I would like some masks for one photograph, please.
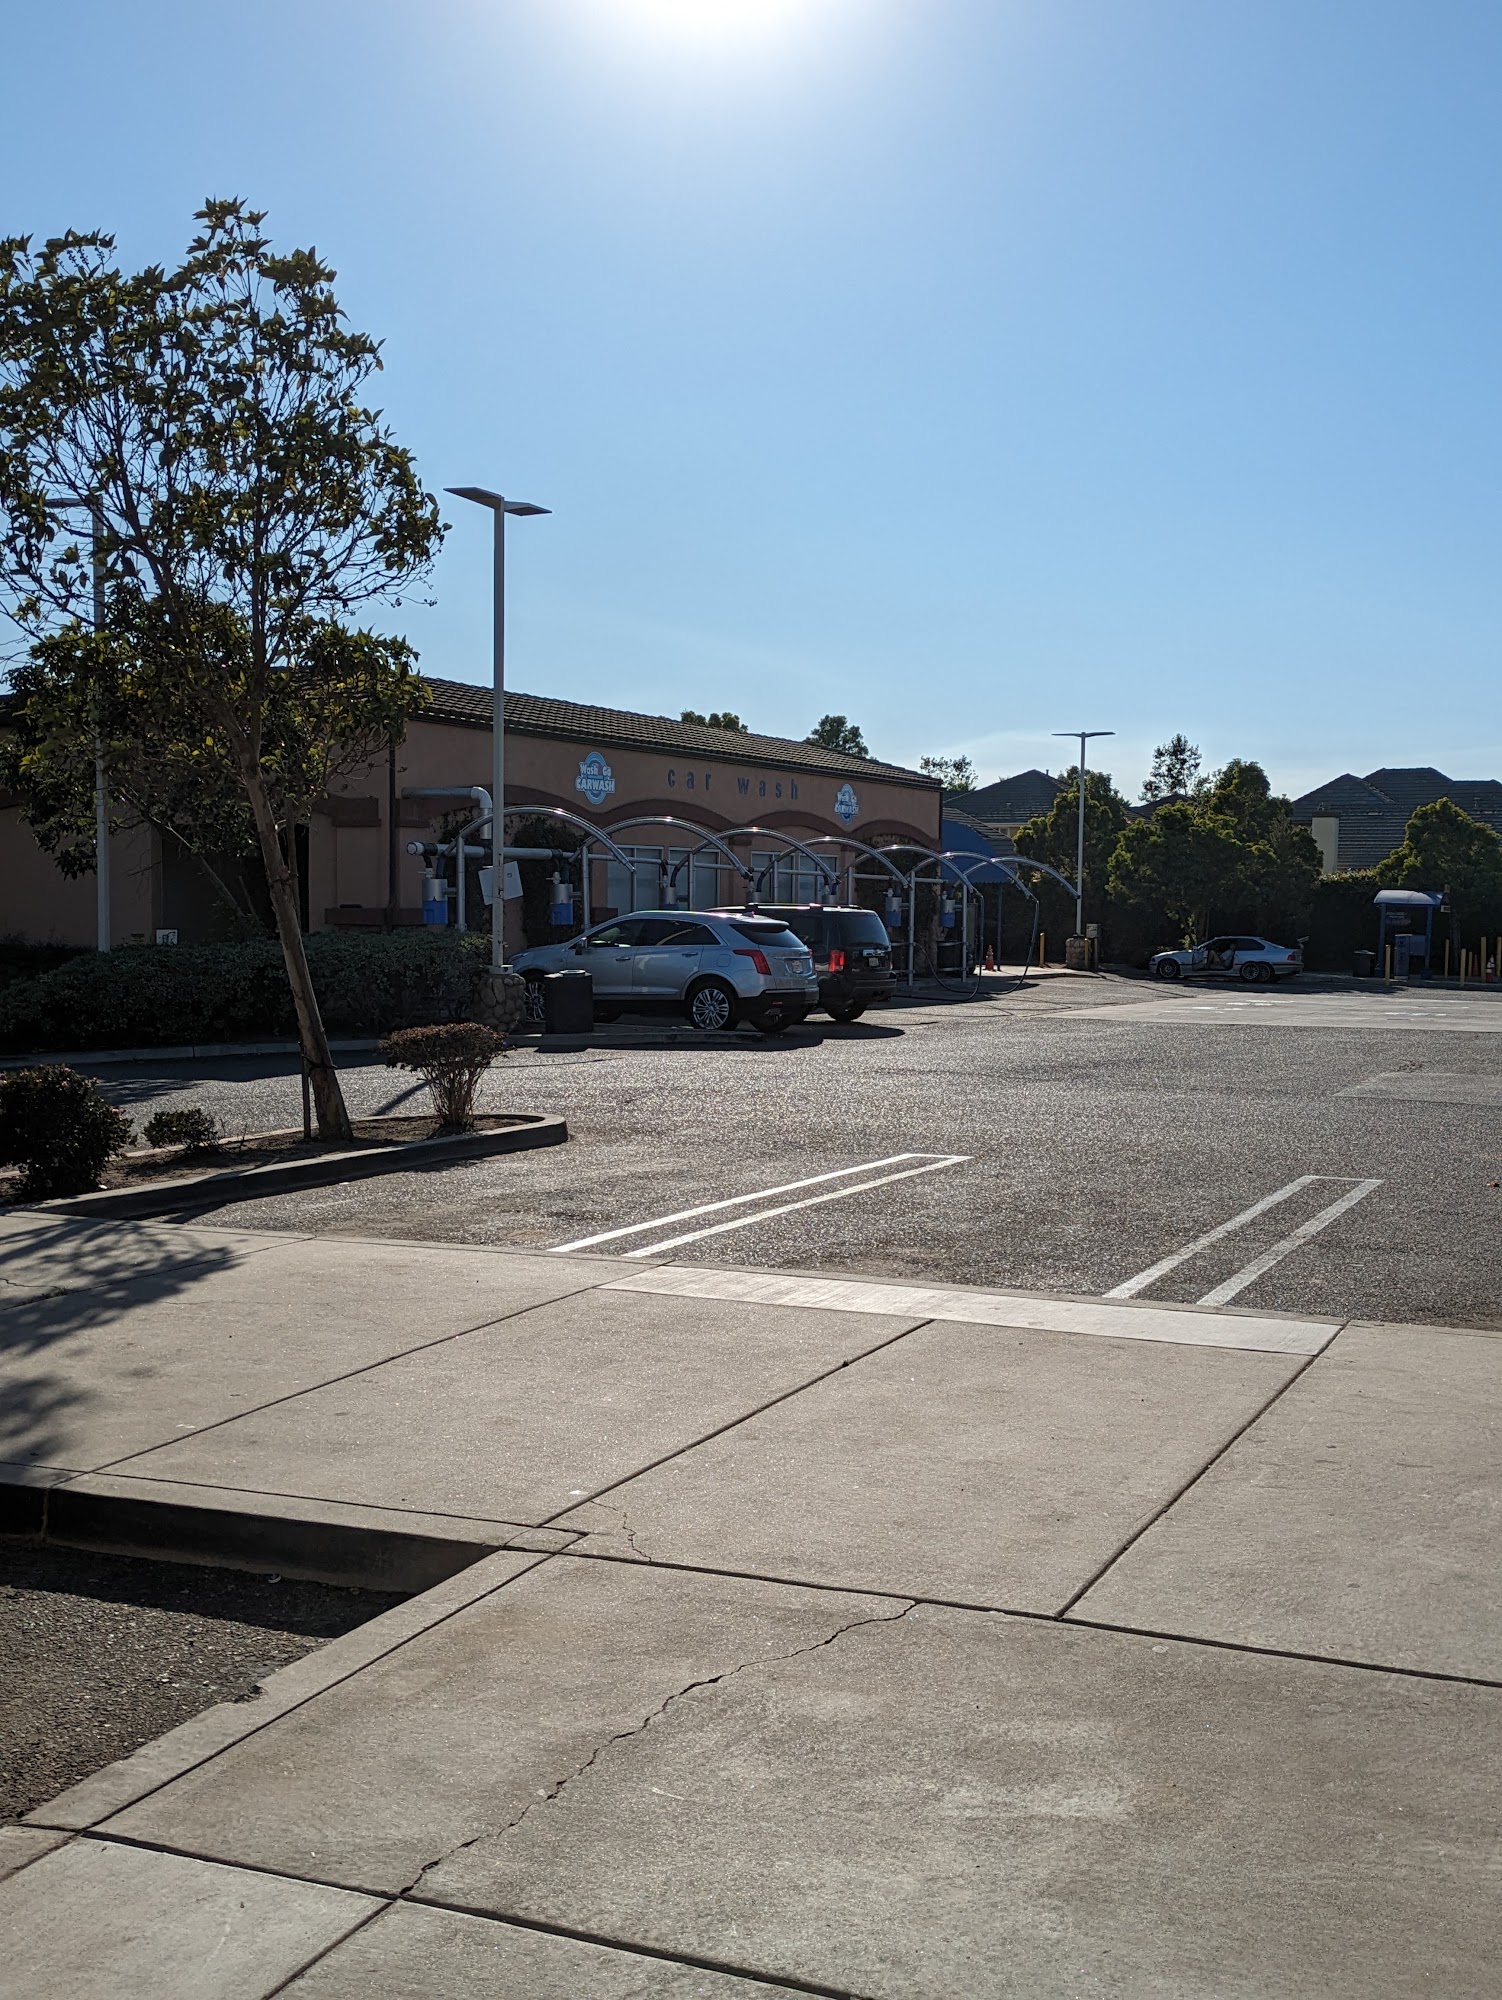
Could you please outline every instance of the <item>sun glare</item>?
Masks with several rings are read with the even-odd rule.
[[[634,15],[642,24],[672,36],[715,41],[746,38],[772,32],[809,11],[809,0],[620,0],[622,15]]]

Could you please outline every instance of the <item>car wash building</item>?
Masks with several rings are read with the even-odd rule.
[[[924,774],[782,738],[720,730],[651,715],[510,692],[505,697],[508,841],[535,856],[553,845],[576,856],[558,869],[594,919],[671,900],[686,907],[819,900],[833,881],[846,893],[868,848],[939,847],[942,787]],[[485,686],[431,679],[429,703],[398,744],[338,781],[297,834],[298,874],[306,928],[378,930],[418,924],[433,920],[435,891],[445,896],[445,922],[457,917],[460,844],[466,849],[464,915],[468,928],[486,928],[488,826],[477,798],[491,776],[491,691]],[[221,903],[206,870],[146,827],[115,834],[111,843],[112,943],[172,934],[184,943],[224,935]],[[0,851],[6,884],[4,929],[82,947],[95,942],[94,880],[67,881],[37,845],[14,800],[0,796]],[[538,923],[525,915],[519,870],[507,868],[507,948],[519,950]],[[576,851],[587,840],[587,887]]]

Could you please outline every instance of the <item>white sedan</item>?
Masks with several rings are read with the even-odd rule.
[[[1174,980],[1186,977],[1237,977],[1248,983],[1266,983],[1294,976],[1303,969],[1302,950],[1244,934],[1215,937],[1203,945],[1157,953],[1149,962],[1149,969],[1159,979]]]

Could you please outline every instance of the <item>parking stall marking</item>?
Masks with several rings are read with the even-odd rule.
[[[1216,1307],[1227,1303],[1293,1251],[1311,1239],[1383,1184],[1382,1179],[1372,1178],[1360,1181],[1344,1195],[1304,1223],[1195,1303],[1201,1306]]]
[[[585,1238],[550,1247],[550,1254],[567,1254],[663,1228],[735,1207],[843,1179],[913,1162],[956,1163],[967,1156],[948,1156],[916,1152],[906,1152],[696,1206],[648,1220],[603,1231]]]
[[[629,1258],[642,1258],[661,1254],[707,1237],[743,1228],[787,1214],[856,1195],[898,1181],[943,1170],[967,1163],[972,1156],[940,1156],[923,1165],[912,1167],[798,1201],[756,1211],[750,1215],[712,1225],[625,1253]]]
[[[1352,1181],[1346,1193],[1282,1238],[1194,1303],[1199,1306],[1216,1307],[1227,1303],[1292,1252],[1310,1240],[1384,1183],[1381,1178],[1304,1174],[1101,1296],[1110,1301],[1134,1299],[1165,1275],[1309,1187],[1325,1182]]]
[[[1247,1225],[1261,1215],[1313,1183],[1320,1177],[1306,1173],[1283,1188],[1265,1197],[1236,1216],[1212,1229],[1103,1295],[1106,1299],[1117,1300],[1133,1298],[1169,1272],[1200,1253],[1209,1246]]]

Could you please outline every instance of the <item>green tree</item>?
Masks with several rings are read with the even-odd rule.
[[[1168,804],[1124,828],[1111,860],[1108,878],[1109,893],[1145,928],[1161,921],[1175,941],[1197,941],[1232,921],[1254,891],[1251,873],[1252,854],[1227,818],[1186,801]]]
[[[78,501],[93,504],[109,589],[134,585],[151,614],[158,682],[171,677],[174,724],[187,744],[210,736],[237,776],[256,835],[323,1136],[347,1137],[351,1129],[313,988],[299,924],[291,827],[278,813],[277,785],[264,760],[277,754],[272,719],[279,679],[306,662],[314,636],[350,622],[370,602],[397,602],[428,570],[442,533],[436,502],[421,486],[412,459],[361,397],[380,360],[378,344],[347,326],[333,292],[334,271],[310,249],[274,254],[258,213],[236,200],[212,200],[198,216],[202,226],[178,269],[120,270],[110,235],[69,232],[34,251],[25,237],[0,242],[0,599],[30,636],[78,629],[93,579],[76,537]],[[367,713],[359,689],[327,711],[341,725]],[[77,639],[81,674],[104,673],[102,659]]]
[[[10,729],[0,748],[0,782],[13,790],[40,845],[69,876],[95,868],[94,746],[101,741],[110,778],[112,828],[143,823],[196,862],[244,930],[263,930],[268,907],[254,819],[225,739],[192,700],[184,700],[172,647],[162,643],[160,606],[127,585],[116,589],[103,641],[73,625],[45,637],[13,676]],[[304,822],[336,777],[358,768],[404,729],[428,697],[406,642],[328,624],[307,631],[293,665],[270,682],[265,707],[261,768],[279,830]]]
[[[1105,899],[1110,861],[1128,819],[1126,804],[1106,771],[1087,770],[1085,789],[1085,851],[1084,896],[1088,914],[1100,912]],[[1077,769],[1061,777],[1061,788],[1048,812],[1024,823],[1014,840],[1018,853],[1049,864],[1073,882],[1077,868],[1079,786]],[[1065,903],[1060,899],[1057,912],[1047,905],[1049,923],[1057,925]],[[1073,905],[1069,902],[1066,922],[1074,923]]]
[[[1199,779],[1201,764],[1201,751],[1181,733],[1176,733],[1168,742],[1156,748],[1150,773],[1143,785],[1141,796],[1143,803],[1153,804],[1171,797],[1187,796],[1193,792]]]
[[[1219,920],[1224,924],[1288,939],[1302,934],[1311,917],[1314,891],[1322,870],[1320,852],[1308,828],[1295,824],[1289,799],[1274,794],[1263,768],[1253,760],[1232,759],[1215,777],[1201,801],[1205,810],[1226,820],[1248,851],[1245,863],[1247,902]]]
[[[1380,863],[1375,873],[1380,886],[1449,892],[1454,918],[1467,937],[1474,928],[1489,931],[1502,924],[1502,839],[1445,797],[1415,810],[1407,824],[1403,843]]]
[[[727,711],[702,714],[689,708],[681,712],[680,721],[734,733],[749,734],[748,726],[734,713]]]
[[[940,756],[925,756],[919,759],[919,770],[939,779],[948,794],[964,794],[977,789],[977,777],[973,761],[966,755],[955,758]]]
[[[860,728],[844,716],[831,714],[823,717],[804,740],[808,743],[825,749],[864,759],[870,755]]]

